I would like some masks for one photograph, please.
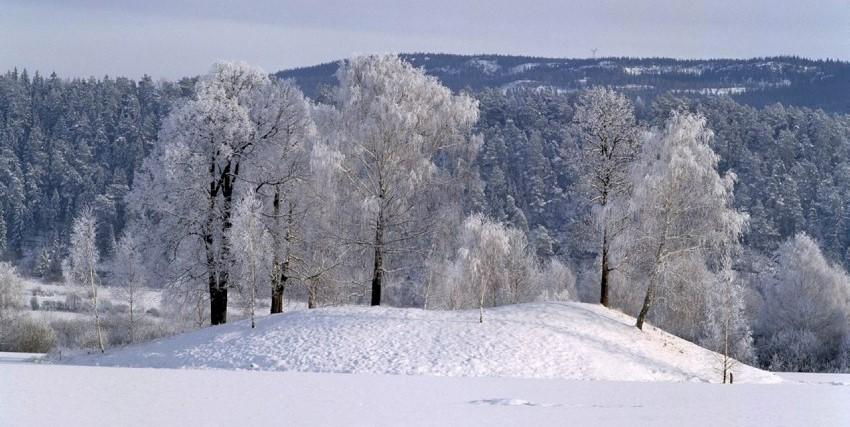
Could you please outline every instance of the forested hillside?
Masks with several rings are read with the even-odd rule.
[[[850,90],[850,66],[847,62],[828,60],[812,60],[795,57],[774,57],[746,59],[706,59],[680,60],[668,58],[628,58],[612,57],[596,59],[565,59],[495,55],[461,55],[418,53],[399,55],[404,59],[439,79],[454,91],[466,89],[476,92],[488,88],[550,88],[562,92],[574,92],[598,85],[609,86],[623,92],[632,98],[641,98],[640,104],[648,105],[656,96],[669,92],[691,96],[714,95],[729,95],[739,102],[757,107],[778,103],[822,109],[832,112],[850,113],[850,103],[846,95]],[[334,74],[338,67],[336,62],[278,72],[279,77],[295,79],[306,95],[315,99],[334,84]]]
[[[125,225],[124,196],[132,185],[134,173],[156,139],[163,118],[169,111],[173,101],[191,93],[192,83],[154,82],[147,77],[137,82],[123,77],[115,78],[65,80],[54,74],[48,77],[16,70],[0,75],[0,213],[0,247],[8,258],[22,262],[37,275],[55,279],[59,273],[72,221],[82,206],[91,206],[97,217],[100,248],[109,253],[116,237]]]

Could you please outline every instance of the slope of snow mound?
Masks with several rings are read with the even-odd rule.
[[[288,371],[543,378],[636,381],[718,381],[719,356],[693,344],[651,327],[642,332],[633,327],[633,318],[600,306],[576,303],[537,303],[496,308],[485,311],[485,323],[479,324],[477,311],[437,311],[376,307],[344,307],[292,312],[259,319],[254,330],[244,321],[205,329],[149,343],[112,350],[103,355],[80,356],[69,360],[70,364],[139,367],[249,369]],[[744,365],[734,367],[736,382],[768,383],[781,381],[776,375]]]

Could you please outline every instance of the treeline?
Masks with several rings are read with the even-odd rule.
[[[675,90],[695,96],[715,90],[727,91],[736,101],[759,108],[776,103],[818,108],[837,113],[850,113],[850,104],[844,94],[850,91],[850,65],[846,61],[828,60],[812,60],[793,56],[741,59],[715,59],[681,60],[669,58],[628,58],[618,57],[567,59],[496,55],[459,55],[432,53],[401,54],[403,59],[424,70],[454,91],[467,90],[478,92],[489,88],[548,87],[567,92],[575,92],[595,86],[608,86],[617,88],[632,98],[640,98],[649,104],[657,96]],[[307,96],[315,99],[321,97],[323,89],[333,86],[337,63],[326,63],[314,66],[282,71],[276,74],[279,78],[294,78]]]

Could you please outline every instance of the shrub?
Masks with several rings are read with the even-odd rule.
[[[57,337],[54,331],[47,322],[40,319],[34,319],[29,316],[18,316],[11,319],[4,326],[4,336],[0,337],[0,350],[5,351],[35,353],[44,353],[48,352],[56,345]]]

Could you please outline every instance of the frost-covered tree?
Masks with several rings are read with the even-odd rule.
[[[273,256],[273,241],[263,222],[263,204],[252,191],[247,191],[242,197],[236,207],[232,228],[229,230],[233,244],[234,261],[234,280],[239,289],[251,319],[251,327],[255,328],[255,310],[257,296],[261,283],[267,283],[266,279],[271,273],[271,263]]]
[[[346,204],[351,201],[341,190],[347,187],[342,183],[344,158],[335,143],[334,121],[338,120],[338,112],[326,106],[316,106],[313,113],[319,127],[324,130],[320,138],[314,141],[309,150],[309,177],[301,188],[299,203],[305,208],[299,214],[302,232],[291,243],[292,251],[298,254],[292,265],[292,270],[306,291],[308,308],[312,309],[323,305],[349,302],[352,295],[357,295],[353,288],[360,288],[351,277],[352,267],[344,264],[349,255],[350,246],[345,244],[338,226],[348,223]]]
[[[601,235],[600,258],[601,262],[600,281],[600,303],[605,306],[609,306],[609,273],[616,267],[611,264],[610,248],[612,240],[616,239],[622,230],[624,219],[612,206],[620,198],[628,195],[632,184],[628,177],[630,167],[637,155],[641,139],[631,103],[626,97],[608,88],[596,87],[581,94],[576,105],[574,119],[578,132],[583,154],[579,167],[582,186],[594,208],[593,210],[594,220]]]
[[[253,185],[257,196],[266,207],[263,217],[272,241],[271,282],[271,314],[283,312],[285,291],[295,273],[292,271],[299,232],[303,225],[305,206],[299,206],[305,183],[309,178],[307,152],[311,140],[316,137],[316,128],[310,113],[310,105],[301,92],[292,81],[284,81],[266,88],[274,90],[266,98],[266,102],[275,104],[276,108],[263,108],[260,115],[275,114],[274,118],[264,117],[260,120],[277,123],[279,130],[270,143],[264,144],[259,148],[245,179]]]
[[[456,250],[452,258],[433,263],[429,274],[433,275],[434,285],[433,295],[430,299],[433,306],[450,309],[479,308],[479,320],[483,322],[484,308],[494,306],[532,301],[540,297],[543,292],[541,286],[544,282],[538,269],[537,260],[521,230],[486,218],[480,214],[474,214],[467,217],[456,232]],[[551,276],[551,280],[570,280],[565,274],[561,277]],[[553,287],[567,286],[566,282]],[[556,272],[557,267],[549,272]]]
[[[77,284],[89,290],[95,322],[95,326],[100,352],[106,351],[101,327],[98,304],[98,293],[99,279],[97,273],[97,268],[100,258],[96,242],[96,224],[94,215],[91,209],[84,209],[74,221],[70,242],[69,265],[71,269],[71,276]]]
[[[231,236],[233,206],[241,189],[256,186],[256,182],[247,181],[240,185],[253,169],[268,162],[269,145],[281,144],[280,136],[286,133],[286,120],[290,98],[282,93],[285,89],[280,82],[271,80],[264,71],[239,63],[219,63],[196,83],[194,97],[173,111],[166,120],[154,153],[146,159],[128,203],[138,215],[151,219],[156,232],[151,244],[158,244],[160,255],[168,260],[169,282],[195,287],[198,281],[205,280],[209,295],[211,325],[226,323],[228,290],[231,286],[230,273],[233,264]]]
[[[846,362],[840,359],[847,349],[850,338],[850,278],[841,267],[831,264],[822,254],[818,244],[810,237],[801,233],[789,239],[778,248],[775,255],[775,269],[768,275],[760,286],[764,299],[757,324],[756,332],[760,358],[763,364],[775,369],[801,371],[842,368]]]
[[[393,55],[355,57],[343,63],[337,74],[339,85],[334,97],[340,116],[341,151],[344,155],[343,174],[352,194],[358,198],[364,213],[358,216],[358,233],[347,240],[372,252],[371,285],[371,305],[380,305],[388,254],[401,252],[414,246],[415,241],[426,240],[434,219],[427,210],[423,198],[433,177],[439,173],[438,156],[452,147],[466,143],[469,132],[478,117],[477,102],[467,95],[454,95],[434,78]]]
[[[641,329],[652,305],[659,287],[671,289],[674,284],[681,285],[677,293],[689,293],[694,289],[686,285],[695,279],[691,272],[719,270],[723,255],[737,246],[748,217],[732,208],[735,175],[730,172],[721,176],[717,170],[718,157],[709,146],[712,133],[705,126],[705,118],[696,115],[673,113],[663,129],[652,134],[643,145],[640,157],[633,171],[632,178],[633,191],[629,205],[629,216],[633,221],[623,255],[634,268],[633,280],[645,276],[646,290],[636,324]]]
[[[116,249],[111,262],[112,266],[112,271],[115,287],[113,293],[128,305],[128,324],[129,340],[132,344],[136,339],[137,326],[141,299],[146,282],[142,249],[134,231],[126,230],[117,243]]]

